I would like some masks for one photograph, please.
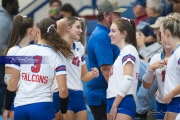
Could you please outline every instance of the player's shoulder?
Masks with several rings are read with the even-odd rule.
[[[154,55],[151,59],[155,59],[159,60],[163,59],[164,53],[158,53]]]
[[[75,43],[74,41],[74,47],[79,47],[83,48],[84,47],[80,41],[76,41]]]
[[[29,51],[33,46],[34,45],[29,45],[27,46],[26,46],[22,48],[19,50],[20,52],[25,51]]]
[[[129,44],[125,46],[124,49],[125,50],[136,50],[137,51],[135,47],[133,45]]]
[[[180,53],[179,55],[180,51],[180,44],[175,51],[174,53],[175,55],[180,57]]]
[[[16,45],[12,47],[8,50],[7,55],[16,55],[21,48],[20,46]]]
[[[132,45],[130,44],[126,46],[125,46],[122,51],[124,55],[125,54],[131,54],[138,55],[137,49]]]

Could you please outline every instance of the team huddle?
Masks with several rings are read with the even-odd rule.
[[[83,95],[83,88],[82,81],[89,82],[88,86],[90,91],[90,82],[105,73],[100,73],[100,68],[96,68],[91,64],[88,72],[85,59],[85,47],[78,41],[83,33],[82,29],[83,23],[81,19],[77,17],[72,17],[64,18],[56,22],[50,18],[46,18],[40,21],[37,26],[33,19],[25,16],[17,15],[14,19],[12,31],[8,48],[4,54],[8,59],[8,56],[14,56],[29,57],[35,60],[31,63],[23,63],[17,59],[12,63],[6,63],[5,74],[5,82],[8,86],[6,92],[6,98],[4,115],[4,119],[8,120],[9,116],[13,120],[88,120],[87,110]],[[136,29],[134,21],[126,18],[118,18],[113,20],[110,29],[103,28],[107,33],[108,31],[111,44],[117,47],[113,48],[121,51],[114,56],[115,61],[112,64],[111,69],[108,73],[108,77],[105,77],[108,84],[106,93],[107,105],[106,111],[108,120],[131,120],[135,117],[137,104],[136,99],[136,94],[138,82],[140,60],[137,49],[136,36]],[[166,17],[162,23],[160,29],[160,43],[162,44],[164,51],[153,56],[147,69],[143,77],[143,86],[148,89],[153,83],[155,78],[157,79],[158,87],[156,99],[159,103],[157,109],[166,113],[164,119],[168,120],[178,118],[177,114],[180,113],[179,102],[180,104],[180,82],[179,78],[180,60],[180,14],[175,13]],[[95,46],[97,47],[92,49],[90,45],[89,49],[100,54],[96,58],[101,57],[99,50],[102,46]],[[35,40],[35,44],[28,45],[32,40]],[[97,41],[89,41],[92,46]],[[96,98],[87,98],[88,99],[94,99],[96,102]],[[101,67],[101,62],[97,64]],[[88,57],[92,58],[93,54]],[[102,28],[102,24],[98,26]]]

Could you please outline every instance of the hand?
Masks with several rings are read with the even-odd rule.
[[[49,16],[52,16],[56,14],[57,12],[58,14],[58,8],[54,7],[51,7],[49,10]]]
[[[117,107],[113,106],[112,107],[110,111],[109,116],[110,120],[115,120],[117,113]]]
[[[68,23],[67,19],[61,19],[56,22],[57,26],[57,31],[60,35],[62,39],[63,38],[65,34],[67,29],[68,29]]]
[[[61,112],[59,112],[59,120],[63,120],[63,117]]]
[[[140,32],[136,32],[137,45],[139,49],[140,47],[145,45],[145,37],[143,33],[142,32],[138,33]]]
[[[163,60],[158,60],[158,61],[152,64],[147,68],[150,70],[157,70],[155,69],[160,68],[164,67],[165,64],[166,66],[166,62]]]
[[[167,65],[169,58],[165,58],[164,61],[165,61],[165,65]]]
[[[10,110],[4,110],[4,112],[3,117],[4,115],[4,120],[8,120],[8,119],[10,116]]]
[[[165,103],[169,103],[168,104],[172,101],[173,97],[171,94],[172,93],[170,93],[166,94],[163,98],[163,100]]]
[[[62,114],[62,117],[60,118],[64,118],[60,120],[66,120],[66,114]]]
[[[95,78],[99,76],[99,70],[96,68],[91,68],[91,75]]]

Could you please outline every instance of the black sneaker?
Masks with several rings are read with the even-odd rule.
[[[147,117],[148,111],[143,114],[140,114],[136,113],[135,117],[138,118],[140,118],[140,120],[147,120]]]

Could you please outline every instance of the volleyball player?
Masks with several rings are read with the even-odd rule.
[[[20,49],[16,56],[25,57],[29,58],[29,63],[22,64],[23,61],[18,60],[12,64],[11,75],[10,81],[7,88],[6,94],[6,98],[4,115],[4,119],[7,120],[9,115],[9,111],[12,103],[17,86],[19,78],[21,82],[17,93],[15,99],[14,103],[15,107],[14,114],[15,112],[14,119],[17,120],[51,120],[55,118],[52,100],[52,94],[51,87],[53,83],[54,78],[56,77],[58,84],[60,94],[61,106],[61,112],[65,120],[66,115],[68,100],[68,94],[66,82],[66,68],[63,61],[62,57],[57,53],[60,52],[66,59],[71,58],[72,54],[69,44],[62,39],[56,31],[56,25],[55,21],[49,18],[44,18],[46,19],[41,20],[38,26],[37,32],[38,44],[31,45]],[[31,59],[34,61],[30,61]]]

